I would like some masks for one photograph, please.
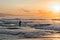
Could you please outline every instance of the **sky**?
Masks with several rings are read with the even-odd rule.
[[[60,1],[60,0],[0,0],[0,15],[1,13],[5,15],[6,14],[9,14],[11,16],[10,14],[17,16],[17,14],[19,18],[19,15],[23,17],[29,17],[27,16],[34,18],[41,17],[52,18],[53,15],[55,18],[55,15],[50,14],[53,12],[49,10],[51,10],[51,5],[54,3],[59,3]],[[52,7],[52,9],[53,9],[53,8]],[[7,16],[8,15],[6,15],[6,16]],[[49,15],[49,16],[48,17],[48,15]],[[2,15],[2,17],[3,17],[3,16]]]
[[[0,5],[4,7],[4,5],[6,9],[6,6],[11,8],[15,8],[13,9],[18,8],[24,8],[28,9],[37,8],[39,7],[40,9],[41,3],[45,4],[43,2],[45,1],[39,0],[0,0]]]

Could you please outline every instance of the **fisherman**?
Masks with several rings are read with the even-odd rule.
[[[19,26],[21,26],[21,21],[19,21]]]

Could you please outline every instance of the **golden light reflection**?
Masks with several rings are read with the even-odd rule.
[[[59,38],[54,38],[56,39],[52,39],[55,40],[60,40]]]

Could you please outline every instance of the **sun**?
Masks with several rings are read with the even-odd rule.
[[[52,3],[49,7],[49,8],[51,11],[57,13],[55,12],[60,12],[60,3]]]
[[[60,10],[60,5],[58,4],[53,4],[51,7],[52,11],[57,12],[59,12]]]

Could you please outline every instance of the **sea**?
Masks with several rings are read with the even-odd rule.
[[[0,20],[0,40],[60,40],[60,20],[56,19],[15,19],[17,18],[12,19],[11,18],[9,19],[8,19],[4,18],[6,19],[2,18]],[[20,21],[21,24],[19,24]]]

